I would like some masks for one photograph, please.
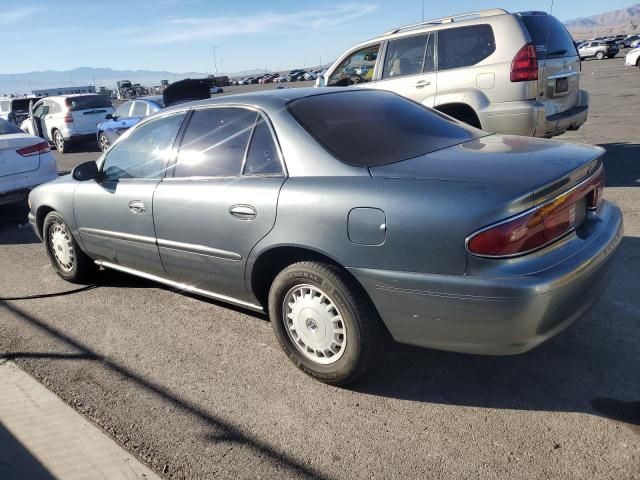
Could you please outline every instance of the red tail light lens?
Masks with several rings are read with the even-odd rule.
[[[538,79],[538,64],[536,51],[534,46],[532,43],[528,43],[521,48],[513,59],[511,66],[510,78],[511,82],[529,81]]]
[[[580,200],[585,199],[587,208],[592,210],[597,209],[601,202],[604,185],[604,171],[601,166],[597,173],[577,186],[550,201],[517,216],[481,230],[470,236],[467,242],[467,250],[472,254],[488,257],[508,257],[517,256],[537,250],[557,240],[574,229],[576,225],[576,212],[577,204]]]
[[[42,141],[42,142],[26,147],[21,148],[15,151],[21,156],[26,157],[48,152],[50,151],[50,147],[47,141]]]

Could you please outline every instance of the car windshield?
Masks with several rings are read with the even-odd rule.
[[[16,126],[2,119],[0,119],[0,135],[8,134],[23,133],[25,133],[21,130]]]
[[[346,164],[363,167],[373,167],[402,161],[465,142],[488,134],[482,131],[453,120],[446,116],[400,96],[389,92],[368,90],[347,90],[305,97],[288,102],[287,108],[296,120],[322,145],[337,158]]]
[[[86,96],[70,97],[66,99],[66,104],[70,107],[70,111],[75,111],[91,109],[98,108],[105,108],[112,107],[111,101],[104,96],[100,95],[88,95]]]

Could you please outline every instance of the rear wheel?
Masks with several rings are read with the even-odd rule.
[[[59,130],[54,130],[53,134],[53,138],[55,146],[59,153],[64,154],[64,153],[68,153],[69,149],[69,145],[67,141],[66,142],[62,134]]]
[[[276,276],[269,293],[269,314],[275,335],[286,354],[295,365],[309,375],[323,382],[336,385],[345,385],[353,382],[375,364],[383,353],[385,336],[384,328],[370,301],[360,287],[340,269],[332,265],[318,262],[299,262],[286,268]]]
[[[604,56],[604,52],[600,51],[599,50],[596,54],[596,59],[601,60],[603,59],[605,55]]]
[[[94,262],[79,248],[72,235],[69,228],[61,216],[56,212],[50,212],[46,217],[43,224],[43,239],[45,244],[48,257],[57,274],[63,279],[73,283],[85,283],[95,272],[97,268]]]
[[[101,151],[104,152],[110,147],[110,143],[108,138],[104,132],[100,132],[98,140],[99,146]]]

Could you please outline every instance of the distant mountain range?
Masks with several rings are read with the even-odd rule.
[[[578,18],[564,22],[565,25],[575,39],[582,39],[613,34],[631,34],[640,32],[640,4],[636,4],[627,8],[611,11],[588,17]]]
[[[96,87],[105,86],[109,88],[115,87],[116,81],[125,79],[135,83],[139,83],[143,85],[159,85],[161,80],[165,79],[173,82],[185,78],[198,78],[207,77],[206,73],[193,72],[177,73],[165,71],[135,70],[115,70],[108,68],[101,68],[82,67],[71,70],[63,71],[38,71],[14,74],[0,74],[0,95],[12,93],[20,94],[25,93],[31,93],[31,89],[38,89],[77,85],[96,85]]]

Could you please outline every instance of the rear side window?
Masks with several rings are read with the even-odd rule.
[[[66,100],[66,104],[69,108],[70,111],[75,111],[99,108],[103,108],[112,107],[111,101],[107,98],[101,95],[85,95],[87,96],[69,97]]]
[[[533,41],[539,59],[552,58],[558,58],[577,55],[576,49],[571,36],[561,22],[551,15],[522,15],[521,17]]]
[[[257,117],[257,113],[252,111],[240,108],[211,108],[195,111],[189,123],[181,145],[175,170],[174,177],[201,177],[234,176],[240,175],[245,154],[251,133]]]
[[[478,63],[491,55],[496,49],[493,31],[490,25],[476,25],[472,26],[440,30],[438,33],[438,69],[442,70],[472,66]]]
[[[247,154],[243,174],[248,175],[277,175],[283,173],[279,159],[278,152],[272,135],[265,121],[260,117],[255,126]]]
[[[425,52],[431,35],[425,35],[411,36],[389,41],[385,56],[383,75],[383,79],[395,78],[423,73],[422,72],[425,65]],[[433,61],[430,61],[425,70],[429,71],[433,69]]]
[[[305,129],[322,145],[338,159],[349,165],[364,167],[370,167],[388,164],[412,158],[467,141],[487,134],[481,131],[449,119],[443,115],[398,95],[385,91],[363,90],[347,90],[297,99],[288,104],[288,110]]]

